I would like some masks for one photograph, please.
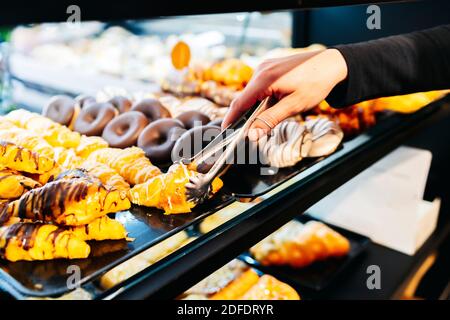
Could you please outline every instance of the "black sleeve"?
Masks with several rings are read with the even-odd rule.
[[[331,92],[326,100],[332,107],[344,107],[359,102],[379,97],[450,88],[450,24],[434,28],[403,35],[393,36],[376,40],[354,44],[336,46],[334,48],[340,51],[346,61],[348,68],[348,78],[337,85]]]

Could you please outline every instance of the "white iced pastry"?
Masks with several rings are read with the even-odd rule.
[[[318,118],[308,119],[305,123],[305,125],[312,135],[313,144],[308,154],[309,157],[317,157],[326,156],[332,154],[337,148],[340,144],[344,136],[343,132],[339,125],[325,117],[316,117]]]
[[[258,143],[258,147],[262,163],[275,167],[280,168],[293,166],[306,157],[317,157],[326,156],[334,152],[340,144],[343,138],[343,133],[340,127],[334,122],[326,118],[318,117],[305,121],[307,122],[284,121],[275,127],[272,131],[270,136],[265,136],[259,139]]]
[[[264,136],[258,140],[258,147],[262,163],[275,167],[281,168],[293,166],[309,154],[312,144],[312,136],[305,126],[299,123],[292,121],[283,121],[273,129],[270,136]]]

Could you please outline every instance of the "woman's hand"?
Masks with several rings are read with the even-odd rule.
[[[222,127],[226,127],[235,121],[258,101],[262,100],[269,95],[276,98],[278,102],[270,108],[259,115],[257,120],[252,125],[249,135],[250,140],[256,141],[282,121],[301,112],[306,111],[315,106],[325,99],[333,88],[347,77],[347,65],[341,53],[334,49],[303,53],[281,58],[264,61],[256,70],[251,80],[241,94],[232,102],[229,110],[223,122]]]

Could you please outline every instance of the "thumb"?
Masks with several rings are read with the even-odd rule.
[[[260,114],[255,120],[251,126],[248,133],[248,138],[252,141],[256,141],[265,135],[269,135],[272,129],[273,129],[281,122],[295,114],[296,114],[297,107],[300,103],[297,96],[293,94],[287,96],[279,101],[274,105]]]

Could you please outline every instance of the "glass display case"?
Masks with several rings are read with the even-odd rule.
[[[69,294],[68,298],[93,299],[173,299],[234,258],[249,259],[240,255],[288,222],[306,212],[312,206],[404,143],[426,147],[442,157],[433,163],[429,189],[441,197],[444,203],[436,230],[415,255],[408,256],[354,235],[361,248],[339,277],[333,278],[330,285],[319,289],[293,285],[305,299],[398,298],[407,282],[428,256],[448,240],[450,225],[447,202],[450,197],[443,183],[450,170],[441,167],[449,157],[444,145],[434,142],[431,147],[425,142],[442,133],[442,128],[450,119],[450,98],[442,92],[413,112],[400,113],[389,110],[377,111],[373,123],[348,134],[333,154],[306,160],[268,176],[261,176],[252,168],[245,167],[231,168],[223,178],[224,187],[212,200],[183,215],[165,215],[160,210],[138,206],[114,214],[115,219],[124,225],[128,233],[128,241],[92,245],[91,252],[102,252],[76,263],[83,274],[73,287],[67,287],[68,267],[73,263],[59,260],[42,262],[0,262],[0,281],[1,297],[20,299],[56,297]],[[216,1],[212,3],[194,3],[171,1],[157,8],[150,8],[140,2],[110,5],[106,11],[86,1],[80,3],[82,23],[64,23],[68,15],[64,1],[44,10],[44,6],[31,5],[19,14],[10,15],[18,9],[10,2],[0,14],[0,23],[6,26],[8,42],[3,44],[1,54],[2,97],[2,113],[21,108],[41,113],[53,95],[65,95],[71,98],[87,95],[102,101],[118,96],[124,96],[135,103],[144,98],[161,98],[162,84],[173,70],[173,47],[181,41],[189,45],[191,65],[236,60],[253,69],[266,59],[334,45],[333,39],[327,38],[321,21],[330,11],[348,8],[365,8],[373,1],[277,1],[270,4],[263,2],[256,8],[252,2]],[[365,289],[366,266],[380,263],[388,275],[381,291]],[[365,106],[352,106],[360,118]],[[391,6],[409,6],[402,1],[377,1],[382,2],[402,2]],[[366,41],[365,31],[354,31]],[[425,19],[416,23],[424,26],[431,23]],[[387,27],[385,32],[397,33]],[[219,108],[226,111],[228,104]],[[160,166],[165,172],[168,166]]]

